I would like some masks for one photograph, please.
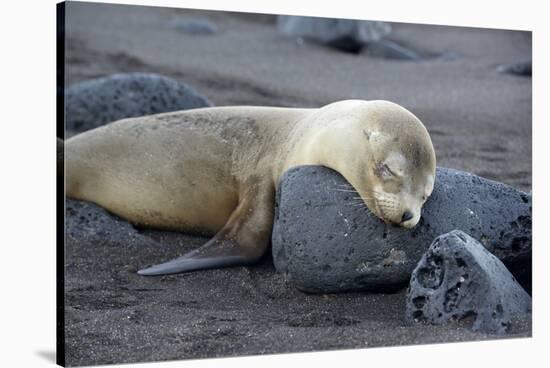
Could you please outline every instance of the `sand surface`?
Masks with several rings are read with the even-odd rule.
[[[531,79],[498,73],[496,65],[531,59],[531,35],[525,32],[400,24],[394,24],[391,38],[418,50],[455,55],[454,60],[430,59],[418,63],[387,60],[340,52],[307,42],[301,44],[276,32],[273,17],[146,7],[68,3],[66,84],[120,72],[146,71],[164,74],[189,84],[217,105],[260,105],[316,107],[336,100],[354,98],[392,100],[408,108],[424,122],[432,136],[439,165],[468,171],[527,191],[531,190],[532,157],[531,152]],[[161,248],[131,247],[124,244],[93,244],[70,238],[66,245],[66,330],[67,364],[72,365],[96,364],[302,351],[485,339],[495,337],[469,331],[467,326],[406,326],[403,320],[405,293],[387,294],[350,293],[337,295],[307,295],[293,289],[275,272],[269,254],[259,265],[155,278],[143,278],[134,273],[137,267],[173,257],[200,245],[205,239],[175,234],[145,232],[166,245]],[[190,35],[173,28],[170,23],[177,18],[207,19],[219,28],[215,35]],[[530,321],[524,320],[507,337],[531,336]]]

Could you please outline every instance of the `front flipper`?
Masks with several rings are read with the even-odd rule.
[[[243,199],[231,215],[224,227],[209,241],[199,248],[173,260],[138,271],[138,274],[148,276],[170,274],[199,270],[251,264],[257,261],[265,252],[269,244],[273,221],[274,190],[266,185],[261,195],[250,193]]]

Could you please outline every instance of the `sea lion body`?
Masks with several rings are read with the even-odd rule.
[[[268,143],[271,136],[287,134],[291,127],[288,117],[298,118],[306,114],[307,110],[294,110],[258,107],[243,108],[227,107],[218,107],[160,114],[138,118],[125,119],[84,133],[69,139],[66,143],[67,192],[69,196],[94,202],[135,224],[163,229],[202,233],[212,235],[224,225],[242,197],[261,181],[272,190],[276,184],[272,166],[278,145],[258,145],[258,141]],[[267,155],[264,149],[271,149]]]
[[[166,113],[122,120],[85,132],[65,141],[66,193],[69,197],[93,202],[137,225],[151,228],[166,229],[215,236],[202,247],[178,259],[141,271],[140,274],[162,274],[256,262],[268,247],[272,228],[275,191],[279,178],[288,168],[298,165],[323,165],[340,172],[353,186],[370,209],[383,220],[409,227],[418,221],[421,205],[432,189],[435,175],[435,156],[429,135],[420,121],[404,108],[390,102],[349,100],[337,102],[318,109],[262,107],[216,107]],[[392,178],[387,179],[383,167],[385,159],[393,165]],[[392,186],[388,181],[398,179],[402,181]]]

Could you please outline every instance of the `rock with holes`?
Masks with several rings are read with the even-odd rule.
[[[106,77],[86,81],[72,85],[65,90],[66,104],[66,129],[74,133],[85,131],[119,119],[165,112],[211,106],[210,102],[187,85],[170,78],[160,75],[148,73],[130,73],[126,74],[116,74]]]
[[[472,330],[488,333],[505,333],[516,316],[527,314],[531,311],[531,297],[517,282],[501,261],[484,248],[480,243],[462,231],[455,230],[436,238],[413,272],[407,294],[406,317],[408,321],[425,322],[436,324],[443,324],[449,321],[468,319],[472,320]]]
[[[280,180],[276,201],[276,210],[272,238],[272,249],[275,267],[286,276],[299,289],[309,292],[336,292],[354,290],[387,290],[406,286],[412,272],[420,259],[436,237],[455,229],[463,230],[481,241],[483,245],[517,273],[530,275],[531,245],[531,195],[517,190],[509,186],[465,172],[443,168],[437,169],[434,191],[424,206],[419,224],[412,230],[388,225],[373,215],[365,205],[353,198],[358,196],[340,174],[330,169],[318,166],[301,166],[287,171]],[[524,282],[529,288],[530,279],[525,277]]]
[[[324,18],[300,16],[293,16],[279,15],[277,22],[278,30],[282,33],[288,36],[307,39],[348,52],[357,52],[368,42],[373,41],[377,41],[391,32],[391,27],[388,23],[362,20],[342,19]]]

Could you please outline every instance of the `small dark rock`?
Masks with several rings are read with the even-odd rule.
[[[388,23],[372,21],[345,19],[324,18],[300,16],[292,16],[280,15],[277,20],[278,29],[282,34],[293,37],[306,39],[348,52],[357,52],[368,42],[377,41],[391,32],[391,27]]]
[[[129,246],[150,246],[155,243],[149,238],[142,235],[128,222],[108,212],[104,209],[92,203],[88,202],[67,199],[65,206],[65,236],[80,242],[87,242],[91,244],[110,246],[116,246],[122,244]]]
[[[211,106],[210,102],[204,97],[200,95],[190,87],[173,79],[160,75],[148,73],[129,73],[127,74],[116,74],[106,77],[86,81],[70,86],[65,90],[66,104],[66,129],[78,133],[124,118],[181,110]]]
[[[214,34],[218,32],[218,28],[213,24],[207,20],[203,19],[174,19],[170,24],[171,27],[183,32],[190,34],[197,35],[209,35]]]
[[[532,61],[530,60],[528,61],[515,63],[511,64],[506,64],[500,65],[496,68],[499,72],[504,73],[522,76],[532,76]]]
[[[309,292],[337,292],[353,290],[388,290],[405,286],[418,262],[433,240],[440,235],[456,229],[465,231],[481,241],[483,245],[507,265],[518,266],[530,264],[531,256],[531,195],[517,190],[504,184],[482,178],[466,172],[443,168],[437,169],[434,191],[424,206],[419,224],[411,230],[386,224],[371,213],[367,207],[354,200],[357,195],[341,175],[335,171],[319,166],[303,166],[291,169],[282,176],[277,193],[275,218],[272,236],[272,250],[275,265],[298,289]],[[348,190],[342,190],[348,184]]]
[[[473,330],[488,333],[506,333],[515,317],[529,313],[531,309],[531,297],[517,282],[501,261],[484,248],[480,243],[462,231],[455,230],[436,238],[413,272],[407,294],[406,319],[410,322],[425,322],[433,324],[442,324],[452,321],[460,321],[470,324]]]

